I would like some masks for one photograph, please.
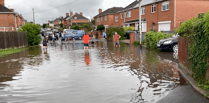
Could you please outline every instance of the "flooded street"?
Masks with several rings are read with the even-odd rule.
[[[139,103],[143,102],[148,103],[155,103],[161,101],[160,103],[168,103],[167,101],[173,103],[170,98],[175,99],[177,103],[180,103],[172,95],[180,96],[178,100],[187,98],[195,103],[197,101],[202,103],[206,103],[209,101],[194,91],[191,87],[178,72],[178,64],[177,55],[170,52],[165,52],[149,51],[142,47],[137,47],[122,43],[120,48],[115,48],[112,42],[100,41],[96,41],[94,45],[92,45],[88,51],[83,49],[83,44],[78,41],[69,44],[57,42],[55,43],[51,43],[46,54],[44,53],[41,46],[31,47],[26,51],[0,58],[0,102],[11,103],[11,102],[20,103],[30,102],[35,103]],[[177,94],[182,91],[189,91],[187,95]]]

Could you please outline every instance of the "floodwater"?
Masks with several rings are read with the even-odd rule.
[[[78,42],[68,44],[66,43],[62,44],[58,42],[49,44],[48,52],[43,52],[41,46],[31,47],[26,51],[0,58],[0,102],[8,102],[23,103],[27,102],[38,103],[136,103],[143,102],[154,103],[166,97],[173,90],[185,82],[181,82],[181,78],[177,69],[177,55],[169,52],[165,52],[149,51],[142,47],[136,47],[121,43],[121,48],[115,48],[112,42],[100,41],[96,41],[94,45],[89,45],[92,46],[89,50],[83,50],[83,44]]]

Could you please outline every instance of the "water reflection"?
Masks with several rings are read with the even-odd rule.
[[[124,67],[129,66],[131,75],[135,75],[138,76],[140,83],[138,84],[139,86],[136,92],[130,101],[135,103],[145,101],[151,102],[150,101],[156,101],[158,100],[165,95],[171,90],[178,86],[180,82],[179,81],[179,75],[178,71],[175,66],[169,63],[159,59],[159,55],[157,54],[163,54],[156,51],[148,51],[144,49],[139,47],[135,48],[134,46],[124,46],[126,45],[121,43],[121,48],[116,48],[112,46],[112,43],[108,43],[107,45],[109,52],[110,53],[106,53],[105,51],[100,50],[100,55],[102,55],[103,63],[110,64],[110,68],[118,69]],[[171,53],[169,53],[168,58],[166,56],[162,56],[166,58],[164,59],[169,59]],[[136,50],[141,50],[139,51]],[[173,60],[172,58],[171,61]]]
[[[51,43],[47,52],[42,52],[41,46],[33,47],[21,53],[6,57],[0,59],[1,66],[0,73],[2,77],[0,77],[0,88],[5,87],[0,91],[0,102],[11,102],[17,98],[19,100],[23,100],[23,102],[58,102],[87,103],[125,103],[132,102],[130,103],[147,102],[156,102],[167,95],[172,90],[178,86],[182,80],[179,78],[179,74],[176,68],[176,63],[172,53],[165,53],[154,51],[149,51],[144,48],[131,46],[124,43],[120,43],[121,48],[116,48],[113,42],[102,41],[95,41],[94,44],[90,44],[89,50],[83,50],[83,43],[74,42],[70,43]],[[14,96],[4,101],[1,101],[1,98],[6,98],[10,93]]]
[[[89,55],[89,51],[87,50],[85,50],[85,55],[84,59],[86,64],[86,66],[90,66],[91,62],[90,56]]]

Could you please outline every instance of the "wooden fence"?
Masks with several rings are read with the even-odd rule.
[[[28,46],[27,35],[25,32],[0,32],[0,50],[3,49],[9,48],[22,47],[26,47]]]

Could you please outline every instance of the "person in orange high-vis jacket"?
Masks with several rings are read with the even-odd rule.
[[[90,38],[88,34],[85,34],[83,38],[84,44],[84,49],[88,49],[89,43]]]

